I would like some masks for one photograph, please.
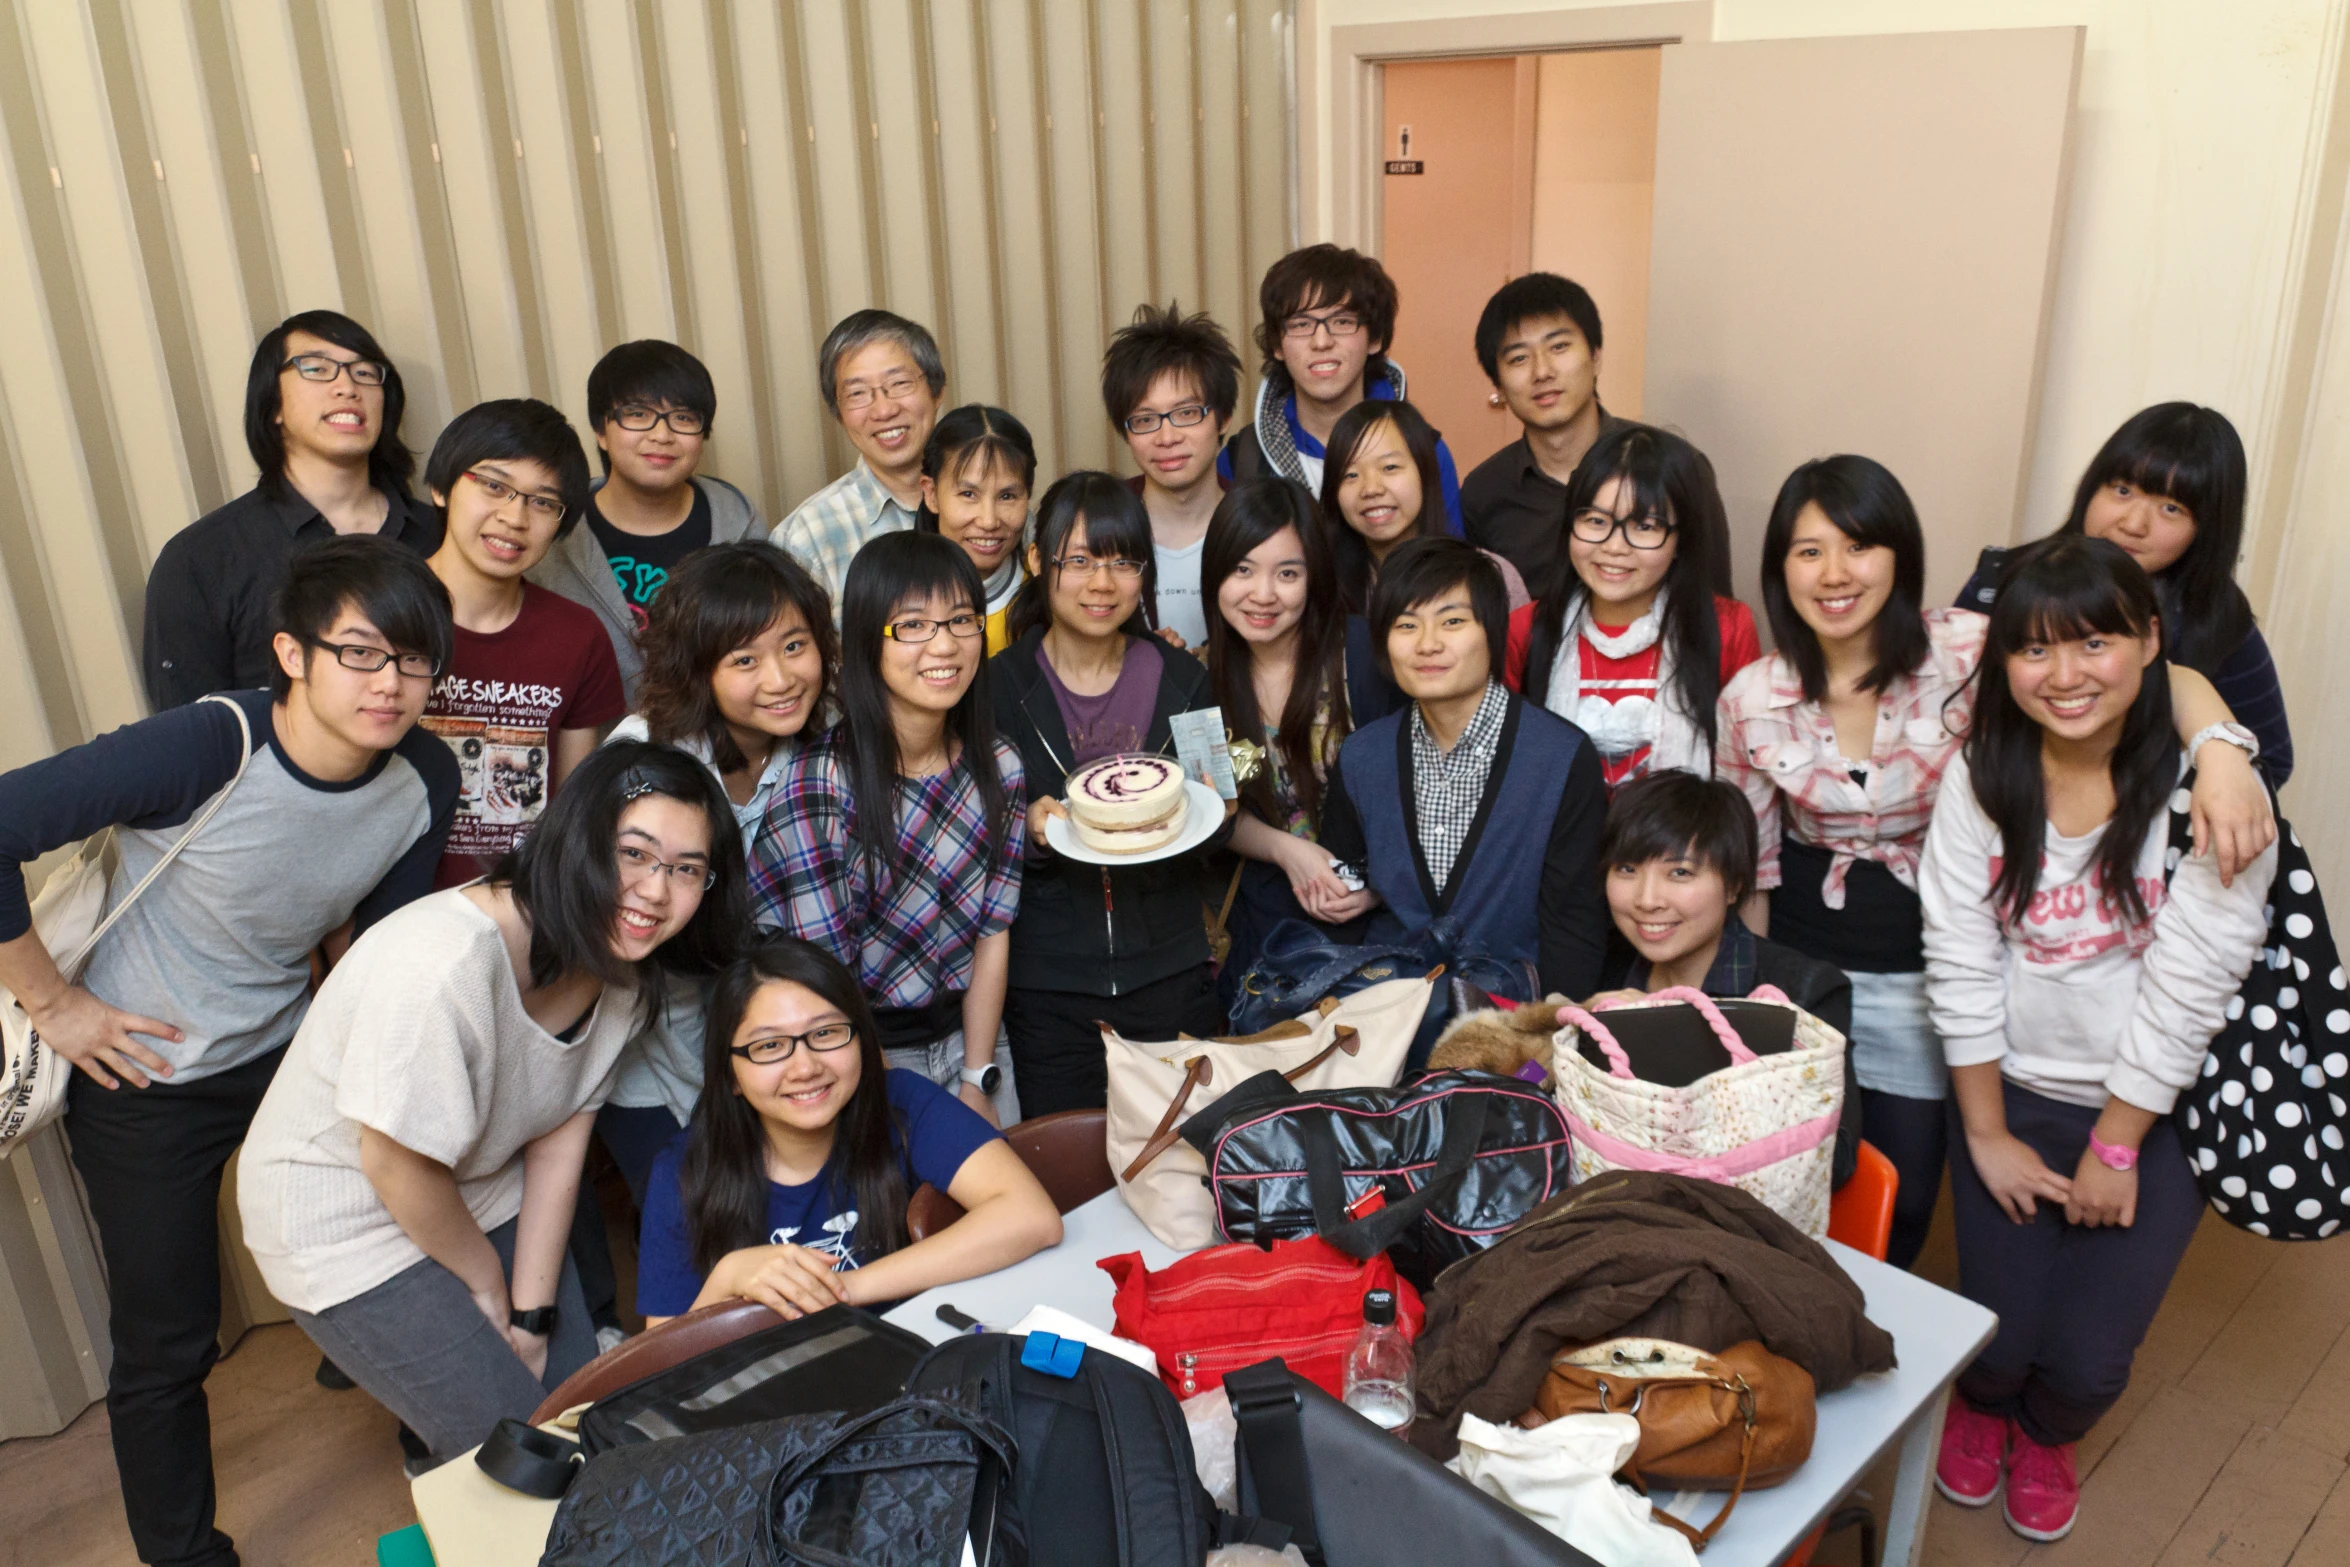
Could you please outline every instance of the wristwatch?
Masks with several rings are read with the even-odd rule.
[[[2190,762],[2208,740],[2218,740],[2245,751],[2250,757],[2257,758],[2260,753],[2259,741],[2252,731],[2240,724],[2232,722],[2219,722],[2205,727],[2194,735],[2187,749]]]
[[[557,1326],[559,1312],[557,1306],[550,1304],[528,1310],[510,1310],[510,1325],[532,1335],[544,1337],[551,1335]]]
[[[980,1067],[965,1066],[961,1072],[961,1079],[963,1083],[976,1087],[985,1095],[992,1097],[1000,1086],[1002,1074],[1000,1067],[992,1062]]]
[[[2138,1150],[2106,1143],[2091,1132],[2088,1142],[2089,1150],[2102,1164],[2118,1172],[2127,1172],[2133,1170],[2138,1160]]]

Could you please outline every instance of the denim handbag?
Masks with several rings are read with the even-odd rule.
[[[1539,978],[1531,964],[1459,948],[1451,920],[1441,918],[1397,943],[1352,945],[1331,940],[1324,928],[1298,921],[1281,921],[1270,930],[1256,962],[1236,983],[1229,1010],[1231,1031],[1236,1035],[1255,1034],[1308,1011],[1326,997],[1341,998],[1386,980],[1444,969],[1445,981],[1431,998],[1406,1062],[1406,1074],[1423,1069],[1435,1041],[1456,1014],[1489,1005],[1488,996],[1528,1002],[1540,996]]]

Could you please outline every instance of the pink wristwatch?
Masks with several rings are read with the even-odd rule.
[[[2092,1131],[2088,1140],[2089,1149],[2101,1163],[2118,1172],[2127,1172],[2133,1170],[2138,1160],[2138,1150],[2114,1145],[2104,1142]]]

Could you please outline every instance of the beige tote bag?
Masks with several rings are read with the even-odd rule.
[[[1179,1136],[1181,1122],[1257,1073],[1277,1070],[1302,1090],[1394,1086],[1442,969],[1425,977],[1383,981],[1251,1037],[1153,1042],[1134,1041],[1107,1027],[1102,1030],[1107,1055],[1109,1160],[1127,1204],[1160,1241],[1178,1250],[1191,1251],[1215,1242],[1214,1205],[1202,1156]]]

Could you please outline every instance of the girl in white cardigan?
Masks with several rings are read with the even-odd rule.
[[[2208,854],[2166,866],[2170,804],[2185,765],[2172,724],[2153,586],[2127,554],[2107,542],[2060,534],[2016,554],[1990,622],[1972,735],[1944,780],[1920,867],[1929,1007],[1949,1064],[1958,1119],[1950,1165],[1962,1292],[1999,1313],[1998,1335],[1959,1380],[1945,1426],[1936,1483],[1956,1503],[1984,1506],[2005,1486],[2007,1523],[2028,1539],[2058,1539],[2070,1530],[2079,1500],[2072,1447],[2125,1391],[2132,1360],[2199,1219],[2203,1201],[2167,1113],[2194,1077],[2266,935],[2264,904],[2276,867],[2273,845],[2224,885]]]

